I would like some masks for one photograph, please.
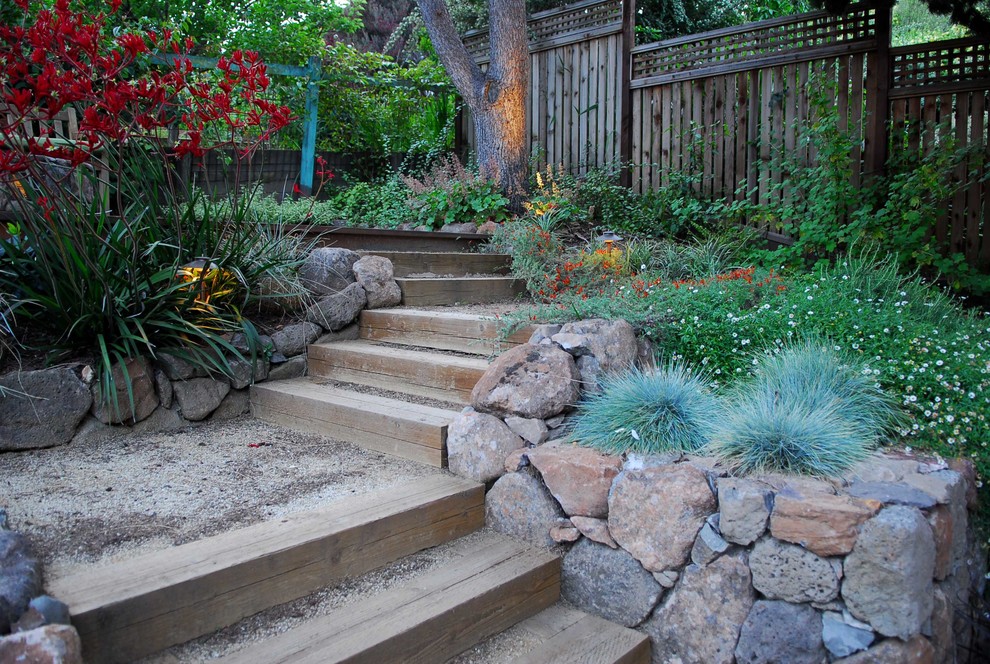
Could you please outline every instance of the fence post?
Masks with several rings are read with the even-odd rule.
[[[313,188],[315,157],[315,147],[318,118],[319,84],[321,77],[321,62],[319,56],[311,56],[308,61],[308,79],[305,103],[304,122],[301,156],[300,177],[300,188],[305,196],[312,194]]]
[[[635,44],[635,20],[636,4],[635,0],[623,0],[622,9],[621,55],[620,80],[620,100],[621,104],[619,146],[619,156],[622,167],[620,175],[620,185],[627,187],[632,187],[632,175],[630,164],[632,157],[632,125],[633,121],[632,106],[632,97],[630,87],[632,76],[632,64],[631,51]]]
[[[865,149],[865,158],[866,176],[878,175],[882,172],[887,159],[888,138],[887,129],[890,111],[889,97],[892,75],[890,54],[891,42],[892,4],[878,3],[876,10],[875,36],[877,43],[875,71],[871,73],[868,66],[867,77],[867,93],[874,101],[874,113],[866,120]]]

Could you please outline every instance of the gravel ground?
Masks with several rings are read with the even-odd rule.
[[[84,565],[102,565],[140,553],[179,544],[289,513],[317,508],[342,497],[364,493],[443,471],[316,435],[299,433],[254,419],[204,424],[177,432],[124,436],[102,442],[0,454],[0,506],[8,511],[12,527],[28,534],[45,562],[47,578],[57,578]]]

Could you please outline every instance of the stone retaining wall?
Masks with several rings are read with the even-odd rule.
[[[127,359],[124,368],[115,366],[116,408],[113,399],[103,397],[91,366],[76,364],[34,371],[20,371],[0,376],[0,451],[42,448],[124,434],[174,430],[202,421],[237,418],[250,412],[248,386],[253,383],[302,377],[307,374],[307,344],[358,338],[358,325],[354,322],[362,309],[397,306],[401,297],[389,259],[376,256],[361,257],[350,249],[316,248],[300,269],[300,280],[311,292],[307,305],[298,297],[299,316],[306,320],[284,326],[270,336],[261,336],[260,345],[267,352],[254,363],[229,357],[233,376],[211,375],[168,353],[159,353],[154,361],[141,357]],[[245,356],[249,350],[241,335],[234,335],[229,342]]]
[[[677,454],[652,457],[606,455],[568,443],[558,433],[581,391],[597,389],[597,375],[647,355],[625,322],[585,321],[539,328],[529,342],[502,355],[478,384],[469,407],[452,424],[448,438],[450,467],[455,473],[492,484],[486,499],[488,523],[496,529],[543,546],[559,547],[563,554],[562,596],[581,609],[648,634],[657,663],[806,662],[953,662],[971,645],[970,593],[982,593],[985,556],[969,527],[969,511],[976,507],[976,476],[971,462],[945,461],[892,453],[876,455],[834,481],[782,475],[731,477],[715,459]]]

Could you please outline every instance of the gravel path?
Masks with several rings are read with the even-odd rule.
[[[290,513],[318,508],[339,498],[368,492],[443,471],[316,435],[299,433],[255,419],[204,424],[177,432],[124,436],[106,441],[0,454],[0,506],[8,511],[12,527],[29,535],[45,562],[47,578],[57,578],[83,565],[102,565],[147,551],[179,544]]]

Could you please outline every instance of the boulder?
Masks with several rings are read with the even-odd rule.
[[[842,659],[834,660],[833,664],[942,664],[934,659],[934,650],[931,644],[923,636],[917,635],[906,641],[891,639],[885,640],[867,650]]]
[[[933,607],[933,579],[935,556],[935,546],[931,529],[921,512],[915,508],[892,505],[865,523],[853,550],[845,560],[842,596],[851,613],[859,619],[870,623],[876,631],[884,635],[906,640],[919,632],[931,615]]]
[[[618,548],[618,545],[612,537],[608,530],[607,522],[605,519],[577,516],[572,516],[571,521],[581,534],[592,541],[603,544],[611,548]]]
[[[500,228],[500,224],[497,223],[491,220],[489,220],[479,225],[476,230],[476,233],[481,234],[491,234],[495,232]]]
[[[158,395],[160,405],[165,409],[171,408],[174,396],[174,392],[171,382],[163,371],[157,369],[154,373],[154,379],[156,391]]]
[[[822,621],[819,613],[809,606],[792,604],[782,601],[759,600],[753,605],[741,629],[735,651],[737,664],[768,664],[782,662],[789,664],[820,664],[826,660],[826,653],[822,638]]]
[[[339,292],[323,297],[307,308],[306,321],[320,325],[324,329],[332,331],[340,330],[354,321],[367,303],[367,298],[363,287],[359,284],[353,283]]]
[[[364,288],[367,295],[367,308],[372,309],[384,308],[397,306],[401,302],[402,294],[399,286],[394,279],[393,265],[389,259],[381,256],[364,256],[353,265],[352,269],[359,284]]]
[[[72,626],[59,624],[45,626],[0,638],[0,661],[12,663],[49,664],[83,664],[81,641],[77,632]]]
[[[279,365],[270,368],[267,379],[269,381],[286,380],[303,377],[307,374],[307,360],[306,356],[296,356]]]
[[[627,627],[635,627],[648,617],[665,591],[651,575],[631,556],[621,549],[613,549],[583,538],[564,557],[561,574],[561,593],[564,598],[579,609]]]
[[[355,277],[352,271],[352,266],[361,258],[358,254],[351,250],[333,247],[320,247],[312,250],[298,270],[299,282],[315,295],[322,296],[333,294],[342,291],[355,282]]]
[[[554,346],[537,346],[529,344],[522,344],[505,352],[494,361],[473,389],[470,402],[477,410],[502,416],[513,416],[544,419],[556,415],[575,403],[579,396],[579,373],[571,355]]]
[[[250,413],[250,394],[248,389],[231,389],[210,416],[210,420],[215,421],[235,419]]]
[[[92,396],[89,388],[71,368],[59,367],[49,369],[12,373],[0,378],[0,451],[51,447],[67,443],[73,436],[77,427],[89,411],[92,403]]]
[[[710,523],[705,523],[700,530],[692,548],[690,556],[691,560],[695,565],[704,566],[712,562],[729,549],[730,544],[720,536]]]
[[[615,479],[608,501],[608,524],[610,533],[617,543],[629,552],[650,572],[659,572],[680,567],[687,561],[696,537],[708,516],[716,511],[716,502],[705,473],[687,463],[644,468],[634,471],[625,470]]]
[[[602,375],[626,370],[634,364],[638,355],[638,348],[635,331],[626,320],[616,320],[592,319],[564,324],[558,333],[551,337],[552,341],[577,358],[577,366],[580,372],[582,381],[586,390],[599,391],[599,379]]]
[[[907,475],[918,473],[919,464],[916,459],[909,459],[893,458],[880,453],[874,453],[871,457],[857,463],[845,474],[845,478],[849,483],[864,482],[898,482]]]
[[[478,231],[478,225],[473,222],[464,222],[462,223],[449,223],[442,225],[438,232],[464,234],[476,234]]]
[[[886,505],[903,505],[926,509],[930,508],[936,504],[935,499],[924,491],[899,482],[855,482],[846,490],[847,494],[855,497],[875,500]]]
[[[332,342],[343,341],[356,340],[360,338],[360,325],[355,322],[336,331],[327,332],[319,337],[315,343],[319,344],[334,343]]]
[[[42,593],[42,564],[34,554],[27,538],[22,534],[7,530],[0,529],[0,634],[8,632],[11,626],[27,609],[31,600]]]
[[[964,481],[966,493],[965,492],[967,509],[974,510],[978,507],[977,476],[975,466],[971,460],[957,457],[948,461],[948,465],[950,469],[960,474]]]
[[[552,343],[551,337],[561,331],[562,324],[541,324],[534,327],[530,337],[528,343],[535,345],[546,345]]]
[[[147,418],[159,404],[159,398],[155,388],[154,372],[148,360],[142,357],[125,359],[123,368],[119,363],[115,364],[111,373],[114,389],[114,395],[103,396],[101,381],[95,382],[92,387],[93,393],[93,404],[90,412],[104,424],[132,424]]]
[[[839,612],[828,611],[822,615],[822,637],[825,647],[833,657],[845,657],[868,648],[875,639],[875,635],[869,625],[856,620],[847,611]]]
[[[738,478],[720,478],[718,482],[718,496],[720,515],[720,533],[727,541],[746,546],[760,538],[765,532],[773,505],[773,492],[765,485],[756,481]]]
[[[621,457],[605,455],[591,449],[574,445],[550,446],[546,445],[526,452],[529,461],[540,473],[549,490],[569,516],[604,517],[608,515],[608,496],[613,480],[621,469],[622,461]]]
[[[285,326],[283,329],[272,334],[272,341],[277,352],[282,353],[285,357],[289,358],[306,353],[307,346],[315,341],[322,334],[322,327],[316,323],[308,322],[302,322]]]
[[[809,602],[829,602],[839,595],[839,577],[830,562],[803,548],[768,537],[758,541],[751,552],[749,561],[752,574],[754,587],[768,598],[796,603]]]
[[[797,492],[786,489],[776,495],[770,521],[771,534],[778,539],[798,544],[821,556],[843,555],[851,551],[858,535],[860,525],[876,513],[881,507],[880,502],[818,492]]]
[[[941,588],[936,587],[933,596],[933,610],[931,619],[930,642],[933,648],[935,662],[950,664],[955,661],[956,651],[956,642],[953,624],[954,612],[952,605],[948,597]]]
[[[170,380],[185,380],[195,377],[206,377],[206,372],[200,369],[189,362],[181,358],[170,353],[162,352],[157,354],[156,359],[158,365],[165,373]]]
[[[563,519],[555,525],[550,528],[549,535],[554,542],[560,544],[566,544],[576,542],[581,536],[580,531],[567,519]]]
[[[656,664],[667,664],[673,662],[715,664],[732,664],[741,628],[755,602],[755,594],[751,586],[749,570],[743,555],[729,555],[721,557],[706,567],[690,565],[684,569],[676,586],[668,595],[666,600],[642,626],[652,641],[652,661]]]
[[[525,473],[518,472],[507,474],[498,479],[486,496],[486,524],[499,532],[528,541],[537,547],[548,547],[554,544],[549,532],[552,527],[558,524],[558,520],[565,516],[557,503],[547,491],[541,481]]]
[[[531,445],[535,446],[540,445],[546,441],[548,437],[548,428],[546,424],[542,419],[534,418],[525,418],[514,416],[508,416],[505,420],[506,425],[515,433],[526,441]]]
[[[934,577],[936,581],[941,581],[951,574],[953,569],[953,545],[954,527],[952,511],[949,506],[939,505],[928,512],[926,517],[932,529],[935,546],[935,560]]]
[[[961,475],[955,471],[947,469],[929,473],[908,475],[902,480],[910,486],[927,494],[939,504],[948,504],[956,500],[965,501],[966,490],[965,481]]]
[[[253,369],[250,360],[243,360],[236,358],[230,358],[229,362],[231,370],[230,385],[235,390],[241,390],[254,383],[263,381],[267,379],[270,369],[268,360],[264,357],[257,357],[253,364]]]
[[[504,474],[506,457],[512,452],[525,446],[525,442],[511,431],[501,420],[491,415],[480,413],[469,407],[456,416],[448,428],[447,440],[448,466],[452,473],[483,483],[497,478]]]
[[[217,409],[230,390],[230,385],[225,381],[218,381],[211,378],[194,378],[189,380],[176,382],[173,386],[181,415],[188,421],[199,421],[204,419]]]
[[[68,605],[48,595],[41,595],[32,599],[28,605],[28,609],[13,626],[12,632],[29,631],[50,624],[58,624],[71,625],[71,619]]]

